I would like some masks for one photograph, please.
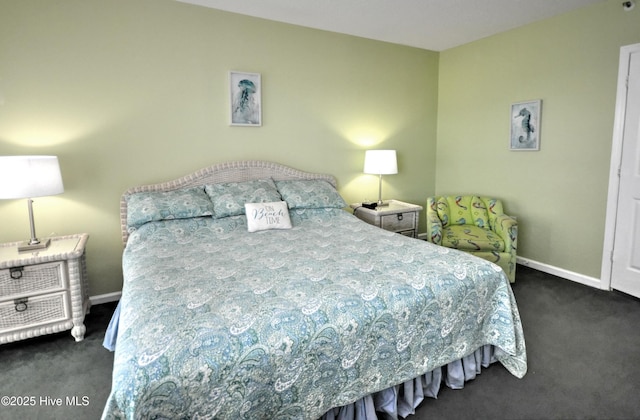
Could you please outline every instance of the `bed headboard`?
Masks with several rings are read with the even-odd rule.
[[[267,161],[247,160],[249,161],[237,161],[221,163],[201,169],[195,172],[176,179],[161,183],[145,185],[130,188],[122,194],[120,202],[120,216],[122,240],[125,246],[129,235],[127,229],[127,196],[138,192],[159,191],[170,191],[189,187],[230,182],[241,182],[256,179],[271,178],[275,181],[284,180],[307,179],[324,179],[336,187],[336,179],[333,175],[305,172],[276,163]]]

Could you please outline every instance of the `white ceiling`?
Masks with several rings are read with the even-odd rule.
[[[540,20],[555,16],[575,9],[607,0],[176,0],[183,2],[241,14],[318,29],[437,51],[441,51]]]

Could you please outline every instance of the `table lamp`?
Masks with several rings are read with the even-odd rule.
[[[64,189],[57,156],[0,156],[0,199],[10,199],[27,198],[31,235],[31,240],[19,244],[18,251],[29,251],[49,247],[50,239],[41,241],[36,237],[33,213],[32,198],[60,194]]]
[[[374,174],[379,176],[379,194],[377,206],[386,206],[382,199],[382,175],[398,174],[397,165],[396,150],[368,150],[365,152],[364,173],[369,174]]]

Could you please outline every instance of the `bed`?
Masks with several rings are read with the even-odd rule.
[[[217,164],[169,182],[132,188],[123,194],[121,202],[124,283],[121,298],[106,335],[104,346],[115,351],[111,392],[103,412],[103,419],[194,418],[244,419],[393,418],[409,416],[425,397],[436,397],[442,383],[458,389],[495,361],[517,377],[524,376],[527,368],[525,342],[516,302],[505,274],[497,265],[461,252],[379,229],[347,213],[333,176],[305,172],[268,161],[243,161]]]

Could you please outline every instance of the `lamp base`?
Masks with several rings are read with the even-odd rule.
[[[26,241],[21,243],[18,247],[18,251],[21,252],[25,252],[42,249],[46,249],[49,245],[51,241],[50,239],[46,239],[46,240],[39,241],[41,242],[35,244],[31,244],[30,241]]]

